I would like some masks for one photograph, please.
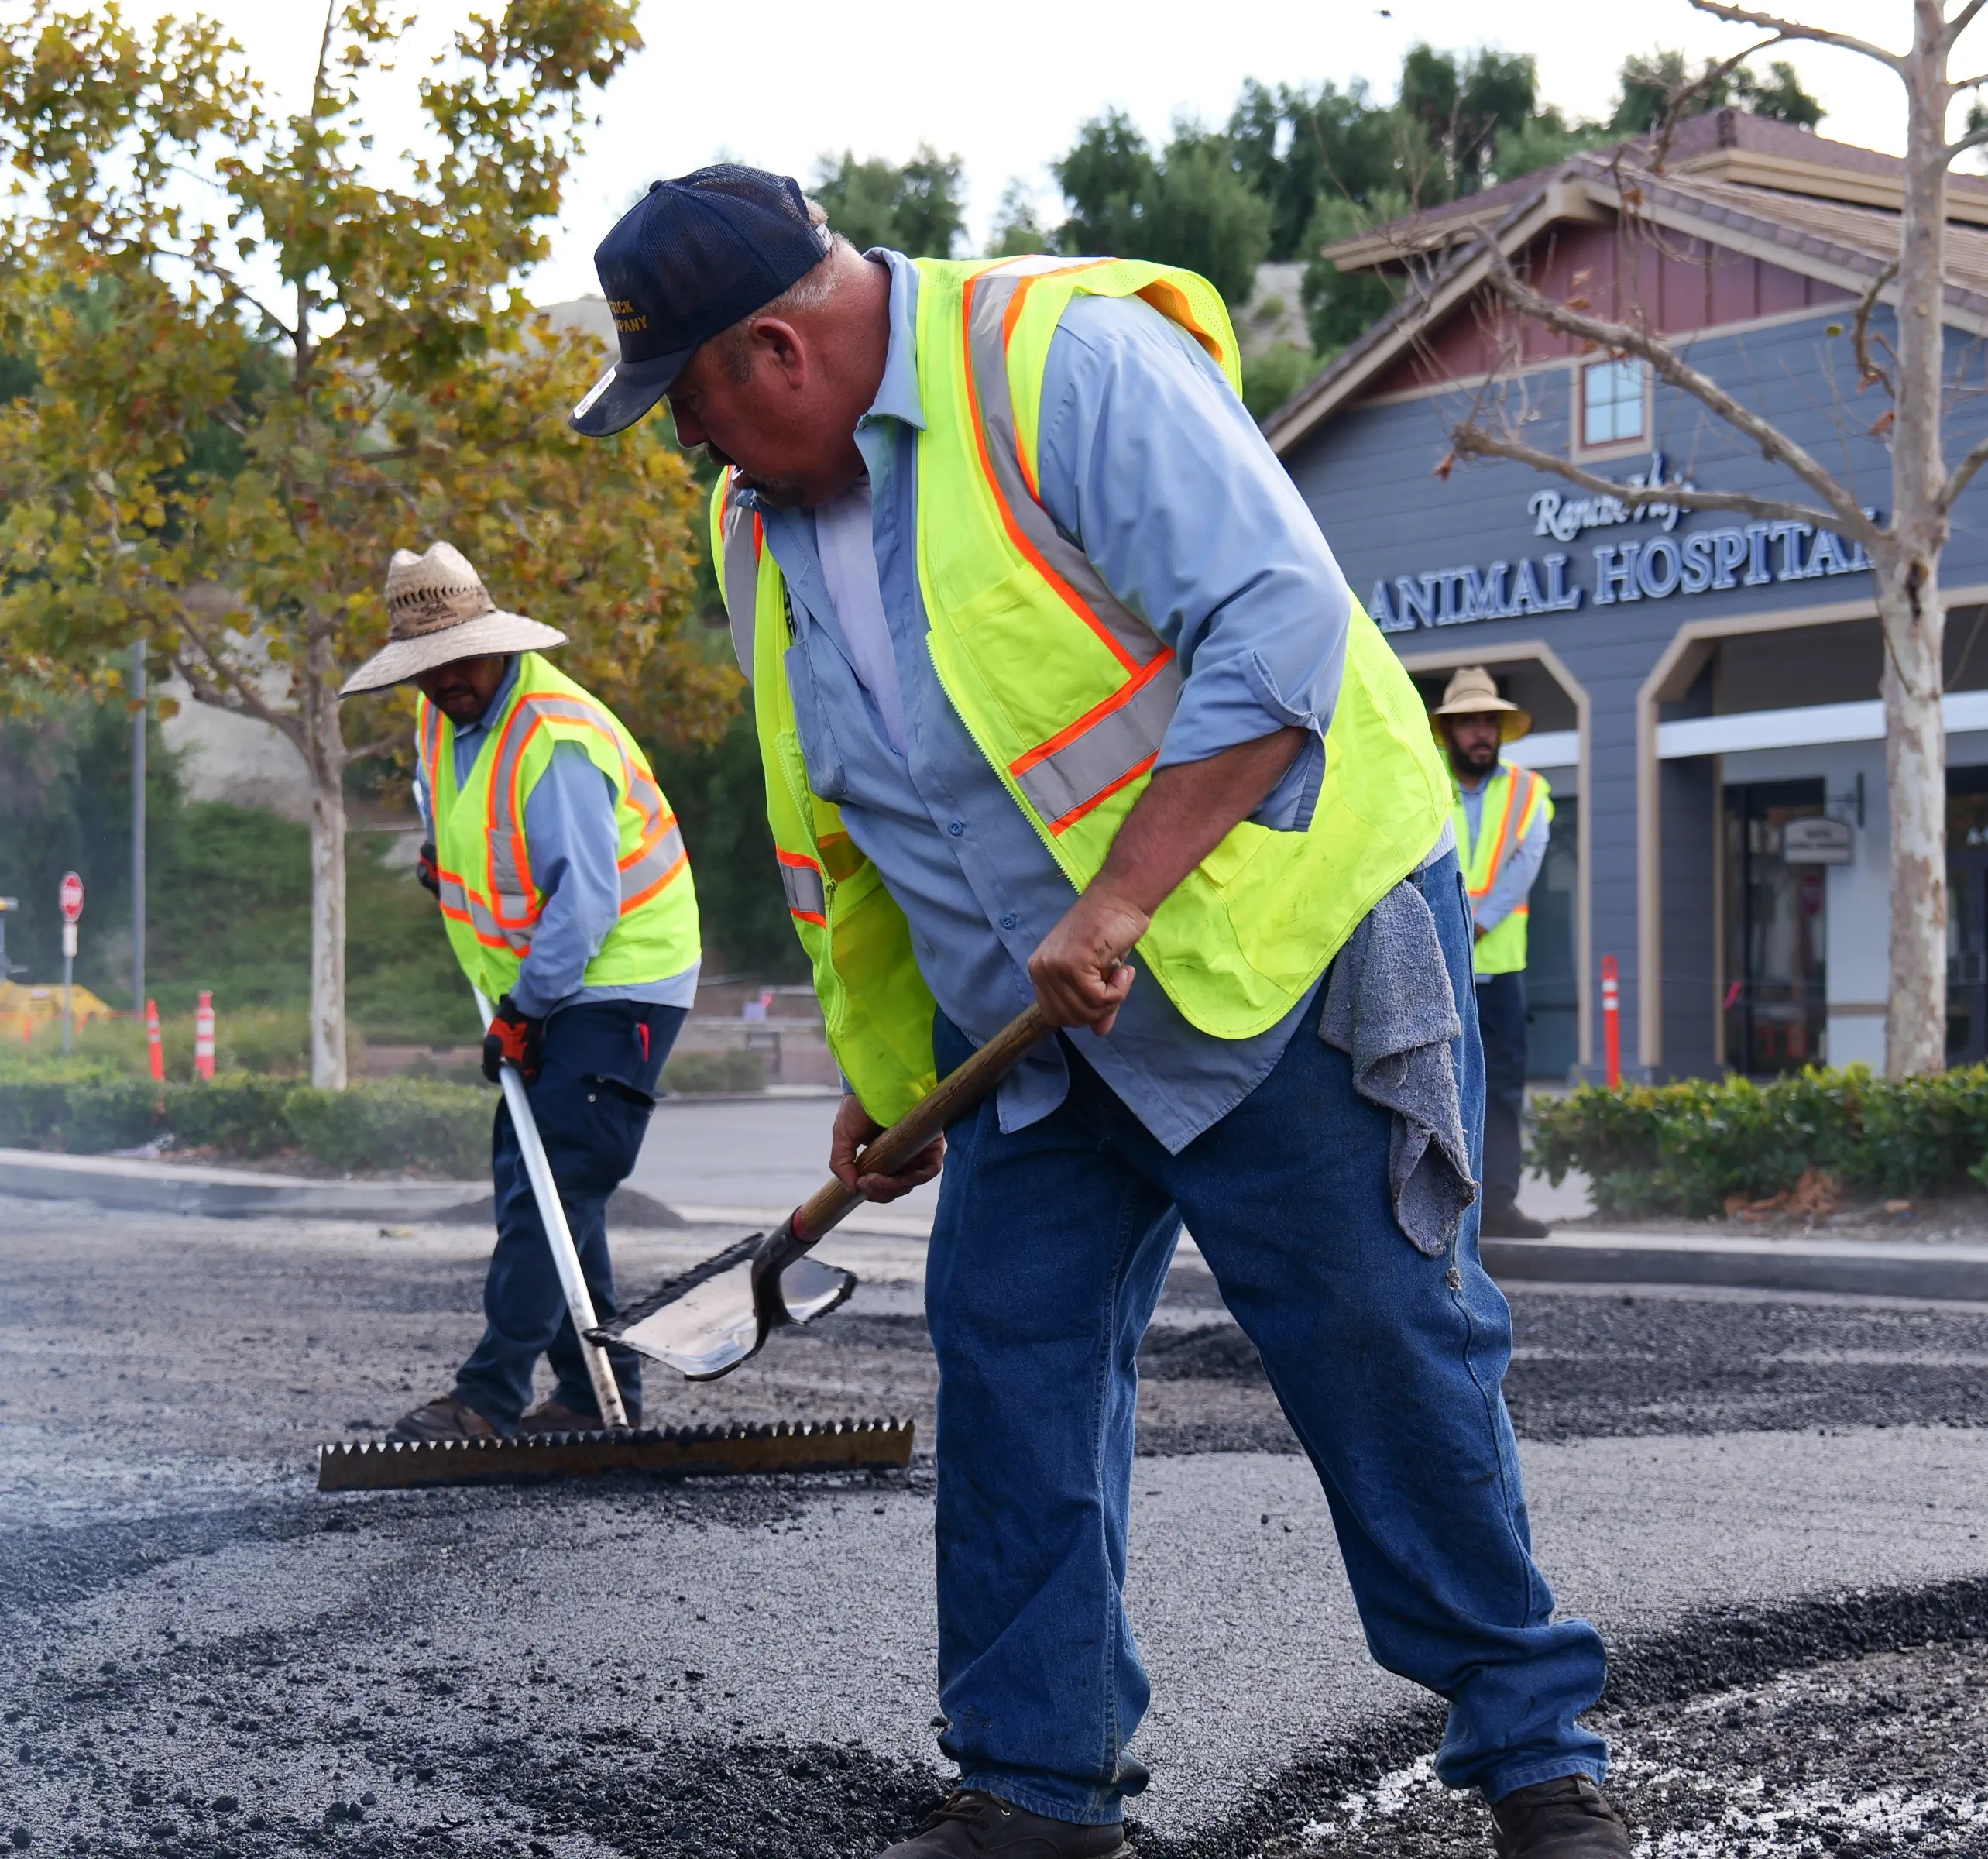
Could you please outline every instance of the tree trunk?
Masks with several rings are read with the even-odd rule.
[[[1941,699],[1944,620],[1936,576],[1922,562],[1880,565],[1876,580],[1887,649],[1881,686],[1885,710],[1890,854],[1890,985],[1887,1014],[1886,1072],[1894,1078],[1939,1070],[1945,1065],[1947,908],[1945,875],[1945,748]]]
[[[1938,567],[1948,527],[1937,504],[1946,476],[1942,446],[1944,249],[1948,162],[1945,121],[1949,105],[1940,0],[1914,0],[1915,41],[1907,72],[1908,118],[1898,283],[1897,372],[1892,438],[1893,509],[1887,545],[1877,551],[1875,579],[1887,652],[1882,686],[1886,709],[1891,857],[1890,982],[1887,1006],[1887,1072],[1894,1077],[1938,1070],[1945,1065],[1946,928],[1945,741],[1941,711],[1945,620]]]
[[[342,1091],[347,1084],[345,1007],[345,813],[342,789],[345,761],[335,665],[328,629],[314,627],[306,651],[303,711],[312,791],[310,833],[311,881],[311,1073],[314,1087]]]

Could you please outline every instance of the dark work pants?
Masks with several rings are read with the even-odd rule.
[[[1490,1208],[1509,1206],[1516,1201],[1521,1178],[1522,1130],[1528,1066],[1527,1008],[1523,971],[1477,978],[1475,991],[1485,1073],[1485,1103],[1483,1161],[1484,1201]]]
[[[1602,1690],[1603,1647],[1585,1621],[1554,1618],[1553,1595],[1533,1561],[1517,1448],[1499,1390],[1511,1351],[1508,1307],[1479,1261],[1474,1207],[1447,1255],[1427,1258],[1403,1236],[1389,1194],[1391,1115],[1354,1090],[1348,1057],[1321,1042],[1308,1019],[1262,1084],[1176,1156],[1167,1152],[1071,1046],[1063,1104],[1021,1130],[1004,1132],[991,1097],[953,1125],[927,1262],[926,1307],[939,1369],[936,1534],[942,1751],[959,1764],[961,1782],[1068,1822],[1113,1822],[1146,1773],[1127,1750],[1149,1699],[1124,1600],[1139,1345],[1165,1282],[1183,1218],[1321,1480],[1368,1646],[1379,1662],[1450,1701],[1437,1776],[1495,1799],[1539,1781],[1605,1771],[1604,1742],[1576,1720]],[[1470,986],[1470,916],[1453,854],[1423,876],[1454,990]],[[1482,1071],[1472,1015],[1452,1045],[1465,1131],[1477,1128]],[[934,1030],[942,1073],[968,1056],[970,1044],[942,1015]],[[1278,1621],[1241,1624],[1275,1656]]]
[[[540,1071],[527,1091],[597,1315],[603,1321],[617,1310],[604,1215],[609,1197],[631,1170],[640,1151],[662,1067],[686,1013],[685,1009],[613,1001],[573,1005],[548,1020]],[[500,1102],[493,1125],[493,1163],[497,1239],[485,1286],[486,1333],[458,1374],[455,1395],[503,1431],[512,1431],[530,1400],[536,1360],[544,1353],[558,1380],[553,1398],[580,1414],[598,1417],[598,1405],[561,1289],[507,1105]],[[640,1404],[640,1359],[631,1351],[611,1347],[609,1356],[631,1418]]]

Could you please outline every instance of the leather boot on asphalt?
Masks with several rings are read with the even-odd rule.
[[[956,1789],[915,1837],[887,1848],[878,1859],[1134,1859],[1133,1850],[1124,1842],[1122,1823],[1085,1826],[1038,1816],[979,1789]]]
[[[1550,1236],[1549,1225],[1523,1214],[1513,1202],[1497,1205],[1487,1205],[1482,1217],[1480,1232],[1482,1237],[1537,1239]]]
[[[549,1397],[527,1411],[520,1421],[518,1430],[520,1435],[537,1435],[601,1431],[603,1423],[597,1412],[580,1412]],[[640,1404],[630,1404],[624,1397],[623,1404],[630,1428],[640,1428],[642,1424]]]
[[[497,1437],[498,1430],[486,1418],[452,1394],[433,1400],[403,1416],[393,1424],[387,1436],[390,1441],[432,1441]]]
[[[1519,1789],[1490,1806],[1495,1827],[1494,1848],[1497,1859],[1630,1859],[1631,1844],[1624,1823],[1593,1781],[1583,1775],[1554,1779]]]

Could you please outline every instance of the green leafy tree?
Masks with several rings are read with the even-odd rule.
[[[1626,58],[1619,73],[1620,93],[1608,127],[1617,134],[1649,134],[1674,112],[1679,119],[1736,103],[1753,113],[1813,130],[1825,114],[1820,102],[1804,90],[1792,65],[1778,60],[1771,64],[1765,79],[1743,64],[1731,68],[1708,57],[1694,77],[1684,53],[1672,49]]]
[[[1475,193],[1496,176],[1499,139],[1519,133],[1535,116],[1538,101],[1535,60],[1529,55],[1506,55],[1484,47],[1462,56],[1418,43],[1404,58],[1397,111],[1423,159],[1412,163],[1411,191],[1423,206]]]
[[[962,197],[963,165],[958,155],[942,157],[927,144],[921,144],[912,160],[899,166],[875,158],[860,162],[846,150],[839,160],[824,156],[819,163],[812,192],[828,214],[829,225],[861,249],[882,245],[915,256],[950,257],[964,228]]]
[[[1285,262],[1309,256],[1308,235],[1321,200],[1363,200],[1398,185],[1398,142],[1392,113],[1375,102],[1364,81],[1356,80],[1343,91],[1327,82],[1313,92],[1282,84],[1272,88],[1252,79],[1245,83],[1227,129],[1239,174],[1271,208],[1269,259]]]
[[[1004,188],[991,225],[987,256],[1007,258],[1047,252],[1052,249],[1052,234],[1041,224],[1031,190],[1020,179],[1011,179]]]
[[[10,262],[0,281],[5,345],[32,364],[33,386],[0,409],[0,675],[50,675],[114,688],[106,655],[147,637],[155,675],[176,675],[195,699],[267,722],[294,746],[309,772],[312,1078],[335,1087],[345,1078],[345,773],[354,761],[404,748],[405,701],[361,706],[369,737],[347,743],[337,692],[345,675],[385,637],[380,587],[390,551],[447,536],[477,562],[499,599],[573,634],[564,664],[609,699],[640,700],[647,727],[690,739],[722,731],[737,681],[687,644],[696,497],[687,468],[649,421],[607,446],[579,441],[562,418],[599,367],[588,338],[560,338],[516,289],[544,249],[589,98],[637,45],[632,0],[513,0],[495,19],[472,15],[418,87],[411,148],[376,162],[359,102],[368,76],[391,64],[409,25],[373,0],[333,0],[307,103],[293,115],[271,115],[237,47],[205,19],[132,26],[112,3],[75,13],[35,0],[0,20],[0,149],[24,179],[5,211]]]
[[[1114,110],[1083,124],[1073,148],[1051,167],[1071,210],[1056,235],[1056,248],[1066,253],[1106,253],[1183,266],[1207,277],[1238,310],[1252,293],[1255,269],[1269,253],[1271,204],[1250,187],[1227,137],[1186,122],[1179,124],[1162,158],[1155,158],[1142,135],[1122,112]]]

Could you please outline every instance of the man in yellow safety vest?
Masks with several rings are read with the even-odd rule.
[[[613,713],[541,655],[566,635],[524,616],[499,610],[468,560],[445,541],[419,555],[397,550],[386,578],[390,644],[346,681],[342,696],[410,682],[418,689],[417,799],[427,830],[417,876],[437,896],[448,936],[466,976],[496,1006],[484,1041],[484,1071],[494,1083],[506,1057],[518,1065],[596,1311],[605,1319],[616,1307],[605,1222],[606,1202],[637,1160],[664,1060],[695,996],[701,954],[696,899],[680,830],[640,747]],[[587,1429],[602,1424],[589,1374],[570,1318],[507,1105],[499,1101],[493,1139],[496,1242],[485,1287],[485,1334],[457,1373],[454,1388],[398,1421],[391,1437],[423,1441]],[[609,1352],[630,1421],[640,1424],[639,1358],[618,1347]],[[544,1354],[557,1380],[551,1397],[530,1407],[534,1368]]]
[[[1485,1070],[1482,1234],[1497,1237],[1543,1238],[1550,1229],[1519,1210],[1524,1096],[1529,1067],[1526,981],[1529,897],[1547,850],[1554,808],[1548,783],[1538,772],[1502,759],[1500,747],[1527,734],[1533,723],[1527,712],[1500,696],[1488,670],[1468,666],[1452,675],[1434,716],[1447,747],[1454,788],[1454,823],[1473,920],[1475,988]]]
[[[1550,1592],[1530,1557],[1512,1432],[1496,1390],[1509,1354],[1509,1312],[1476,1256],[1474,1162],[1482,1087],[1447,782],[1424,709],[1239,400],[1236,342],[1224,303],[1203,279],[1156,263],[1053,258],[961,263],[854,249],[786,178],[730,165],[654,184],[596,253],[621,358],[574,411],[579,431],[606,438],[669,397],[679,438],[726,466],[712,497],[714,562],[754,701],[780,877],[848,1088],[831,1142],[831,1167],[877,1201],[945,1171],[926,1260],[926,1312],[939,1369],[936,1514],[940,1748],[960,1769],[948,1802],[886,1859],[1123,1859],[1123,1802],[1147,1778],[1128,1747],[1149,1693],[1124,1604],[1138,1349],[1185,1221],[1325,1482],[1372,1651],[1451,1702],[1437,1773],[1488,1799],[1506,1859],[1626,1859],[1623,1827],[1599,1792],[1606,1747],[1578,1719],[1603,1682],[1602,1644],[1587,1623],[1553,1618]],[[901,1175],[863,1172],[860,1147],[1034,998],[1059,1032]]]

